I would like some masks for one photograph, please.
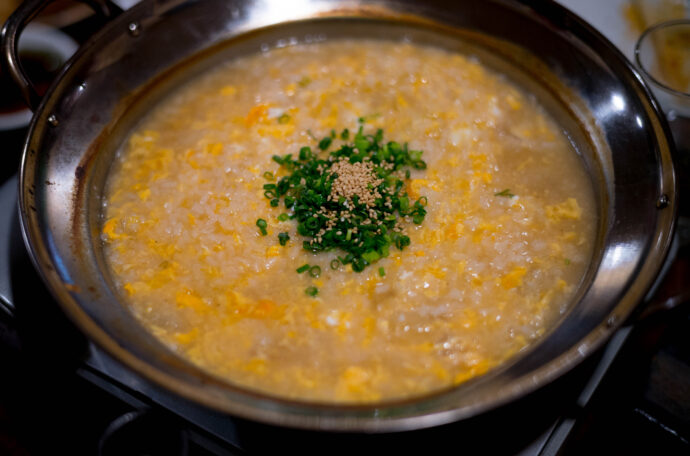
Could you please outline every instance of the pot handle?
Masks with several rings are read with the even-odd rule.
[[[10,76],[20,90],[22,98],[31,110],[35,112],[41,102],[41,97],[28,77],[20,62],[18,48],[19,37],[25,26],[32,20],[50,3],[55,0],[24,0],[5,23],[0,32],[0,47],[1,53],[0,58],[3,68]],[[112,18],[121,13],[122,9],[110,0],[79,0],[88,5],[98,14],[106,18]]]

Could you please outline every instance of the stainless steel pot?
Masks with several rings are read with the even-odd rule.
[[[146,1],[113,19],[70,60],[40,104],[17,63],[16,40],[21,28],[42,8],[42,0],[28,0],[3,27],[3,59],[36,112],[25,145],[20,174],[19,202],[23,234],[33,262],[62,308],[92,341],[144,378],[182,396],[227,413],[273,424],[311,429],[385,431],[427,427],[471,417],[518,398],[546,384],[572,368],[601,345],[641,301],[657,275],[671,242],[676,203],[675,183],[667,128],[656,104],[638,73],[607,40],[576,16],[554,3],[499,0],[469,2],[385,0],[205,1],[164,0]],[[207,374],[169,351],[142,327],[118,299],[104,265],[99,237],[99,213],[103,185],[114,154],[131,128],[151,104],[184,81],[223,60],[273,46],[338,37],[405,38],[476,55],[486,64],[500,70],[535,94],[562,125],[589,170],[598,199],[600,221],[596,253],[571,308],[554,329],[528,351],[501,368],[461,386],[416,399],[359,406],[344,406],[288,401],[239,388]],[[93,1],[108,12],[107,0]]]

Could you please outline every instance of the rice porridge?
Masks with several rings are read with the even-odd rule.
[[[181,87],[152,110],[134,130],[116,159],[106,187],[102,225],[107,263],[119,292],[138,319],[171,349],[197,365],[237,385],[283,397],[322,402],[370,402],[416,396],[460,384],[503,363],[547,332],[567,307],[592,256],[597,220],[593,189],[582,162],[560,129],[533,97],[471,57],[409,43],[352,40],[292,46],[232,60]],[[311,251],[317,236],[299,234],[297,212],[310,210],[297,197],[307,180],[297,177],[281,198],[277,184],[309,161],[299,154],[303,147],[324,177],[329,204],[362,205],[370,191],[371,221],[382,220],[370,231],[334,228],[332,236],[357,248],[367,239],[383,239],[371,253],[347,257],[340,247]],[[377,165],[375,154],[361,160],[328,158],[331,151],[363,152],[362,136],[379,156],[404,157]],[[309,214],[323,236],[345,216],[330,216],[325,203]],[[388,182],[400,186],[392,199],[376,192]],[[346,173],[353,181],[335,183]]]

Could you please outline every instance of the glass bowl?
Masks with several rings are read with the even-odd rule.
[[[664,21],[650,27],[642,33],[635,46],[635,58],[636,62],[671,122],[678,116],[690,118],[690,19]]]

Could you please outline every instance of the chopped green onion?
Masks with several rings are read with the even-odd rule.
[[[381,247],[381,256],[384,257],[388,257],[389,255],[389,246],[390,245],[386,244]]]
[[[409,208],[409,201],[408,197],[404,196],[404,197],[399,198],[399,204],[400,210],[406,212]]]
[[[283,114],[277,118],[279,124],[287,124],[289,121],[290,123],[291,116],[286,113]]]
[[[309,85],[312,81],[308,76],[304,76],[298,81],[298,85],[301,87],[305,87]]]
[[[317,278],[320,276],[321,272],[321,268],[317,265],[316,265],[309,268],[309,275],[312,277]]]
[[[514,194],[510,192],[510,189],[506,189],[502,191],[495,193],[494,196],[498,196],[512,198],[515,196]]]
[[[323,151],[324,151],[329,148],[332,142],[332,138],[329,136],[327,137],[325,137],[319,142],[318,147]]]
[[[280,198],[291,215],[283,213],[278,216],[279,221],[296,220],[296,232],[305,238],[302,242],[303,249],[315,253],[339,249],[345,252],[344,256],[331,260],[330,265],[333,270],[349,264],[354,272],[359,272],[389,254],[392,245],[401,250],[410,245],[410,238],[400,232],[404,223],[422,224],[426,216],[428,200],[424,195],[414,200],[407,194],[405,186],[410,177],[410,169],[426,169],[421,151],[408,149],[408,144],[391,141],[385,142],[383,129],[366,132],[363,124],[368,118],[362,118],[356,132],[344,129],[339,133],[333,130],[319,141],[310,130],[306,131],[316,142],[318,148],[306,146],[299,149],[299,153],[272,157],[281,167],[282,175],[264,186],[264,191],[272,206],[279,205]],[[376,192],[377,198],[365,198],[366,194],[345,193],[341,190],[335,191],[340,173],[350,178],[347,164],[363,163],[371,176],[359,174],[361,192]],[[298,269],[299,274],[309,271],[311,276],[319,276],[322,269],[318,266],[304,265]],[[337,138],[343,141],[337,148],[333,148],[333,141]],[[336,172],[330,170],[337,163],[343,163]],[[279,240],[287,238],[279,234]]]
[[[395,245],[399,250],[403,250],[403,248],[410,245],[410,238],[407,236],[403,235],[399,235],[395,237],[394,241]]]
[[[386,273],[385,274],[385,269],[383,267],[379,267],[378,271],[380,276],[383,277],[384,277]]]
[[[278,234],[278,236],[279,242],[281,246],[285,246],[290,238],[290,237],[287,232],[282,232]]]
[[[270,181],[274,180],[274,176],[272,172],[267,171],[267,172],[264,173],[263,176],[265,179]]]
[[[365,252],[361,255],[363,259],[367,261],[370,264],[372,264],[380,258],[380,255],[375,250],[371,250]]]
[[[417,162],[421,160],[422,151],[409,151],[410,158],[412,162]]]
[[[369,147],[370,143],[369,142],[365,137],[361,136],[358,134],[354,142],[355,148],[362,152],[366,151]]]
[[[300,150],[299,155],[299,159],[303,161],[309,160],[312,156],[312,152],[310,147],[302,147]]]
[[[361,272],[366,266],[366,262],[360,257],[358,258],[353,258],[352,263],[352,265],[353,271],[357,272]]]
[[[305,272],[310,269],[310,265],[308,264],[304,264],[304,265],[296,269],[297,273],[301,274],[301,273]]]
[[[267,229],[266,231],[267,225],[267,223],[265,219],[259,218],[256,222],[256,226],[258,227],[260,231],[263,236],[267,235]]]
[[[305,293],[309,296],[313,297],[317,296],[318,292],[318,288],[317,288],[313,286],[306,288]]]

